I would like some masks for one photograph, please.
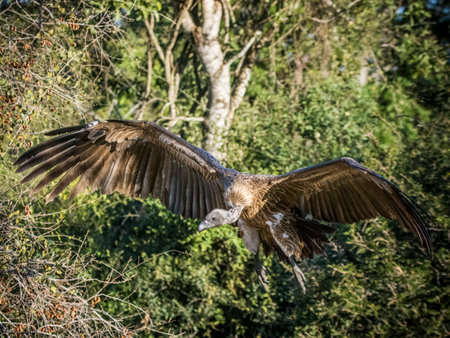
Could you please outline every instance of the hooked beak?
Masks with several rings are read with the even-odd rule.
[[[201,232],[206,229],[208,228],[208,224],[206,220],[205,220],[201,221],[201,222],[198,227],[198,231]]]

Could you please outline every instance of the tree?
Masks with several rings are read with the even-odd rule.
[[[73,246],[67,244],[63,234],[58,232],[60,221],[56,214],[46,212],[20,183],[11,166],[12,160],[17,154],[19,148],[32,146],[41,136],[29,130],[32,124],[51,125],[78,121],[87,111],[85,103],[88,89],[85,76],[96,72],[83,65],[91,53],[102,53],[101,43],[104,36],[118,34],[112,14],[84,1],[63,1],[55,3],[40,1],[0,1],[0,152],[2,156],[0,170],[0,334],[7,336],[61,335],[86,336],[125,335],[130,332],[130,327],[125,327],[121,315],[113,316],[105,312],[102,305],[109,297],[102,292],[108,285],[126,282],[126,268],[119,271],[96,260],[92,254],[79,254],[83,243],[77,240]],[[88,271],[99,269],[107,272],[106,278],[93,280]],[[145,311],[136,308],[137,312],[145,316]]]
[[[264,17],[260,14],[253,17],[251,23],[247,24],[245,37],[249,36],[248,41],[242,49],[229,59],[225,59],[225,51],[234,45],[238,44],[238,39],[243,37],[230,33],[230,22],[237,28],[231,4],[227,1],[206,0],[200,3],[186,2],[173,2],[174,21],[172,26],[171,39],[164,50],[154,32],[155,13],[150,14],[150,19],[143,19],[160,60],[163,64],[168,85],[168,105],[170,109],[171,121],[184,120],[203,120],[207,128],[204,147],[221,161],[225,158],[224,140],[233,118],[234,112],[244,97],[246,88],[248,84],[257,48],[255,42],[260,33],[255,27]],[[192,45],[208,76],[208,104],[205,118],[182,117],[178,116],[175,103],[178,93],[180,78],[180,73],[185,67],[180,65],[185,61],[186,53]],[[192,38],[186,40],[184,49],[178,60],[174,60],[173,50],[176,43],[180,43],[180,29],[190,34]],[[196,74],[196,82],[199,100],[205,92],[204,86]],[[231,68],[235,61],[240,61],[238,66],[232,73]],[[223,20],[225,27],[225,33],[220,34]],[[259,11],[263,13],[268,9],[263,5]],[[197,65],[193,64],[196,73]]]

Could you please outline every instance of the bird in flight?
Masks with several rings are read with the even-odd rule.
[[[281,259],[291,265],[294,275],[305,293],[305,277],[296,262],[323,252],[325,244],[329,242],[327,234],[334,232],[334,228],[325,223],[351,223],[380,216],[390,219],[396,219],[401,227],[413,232],[431,254],[432,243],[422,211],[404,192],[383,177],[350,158],[341,158],[280,175],[263,175],[244,173],[222,166],[211,154],[189,143],[162,127],[152,122],[111,120],[104,122],[95,122],[82,126],[72,126],[48,132],[47,136],[57,136],[30,149],[20,156],[15,163],[18,173],[33,168],[21,182],[26,182],[46,173],[33,190],[39,190],[63,175],[46,198],[49,203],[73,181],[79,179],[69,196],[71,200],[88,187],[108,195],[115,191],[128,196],[146,198],[150,195],[160,200],[169,210],[186,218],[202,219],[198,227],[199,232],[226,224],[236,225],[247,249],[253,253],[257,275],[266,290],[268,285],[267,270],[259,261],[260,247],[267,254],[275,251]]]

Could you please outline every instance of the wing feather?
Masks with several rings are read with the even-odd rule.
[[[338,217],[337,216],[336,209],[335,207],[331,207],[329,206],[334,206],[336,204],[333,199],[334,195],[333,196],[332,191],[331,190],[329,194],[321,194],[322,204],[324,208],[326,215],[325,215],[328,221],[333,219],[337,219]]]
[[[198,191],[199,197],[198,195],[199,211],[199,218],[203,218],[206,216],[205,207],[206,202],[205,199],[204,185],[200,184],[198,186]]]
[[[78,142],[80,141],[74,138],[68,140],[49,149],[45,149],[41,152],[23,162],[17,172],[21,172],[33,167],[37,164],[41,163],[42,161],[53,157],[68,149],[74,149]]]
[[[324,199],[326,195],[327,194],[316,194],[316,197],[320,206],[322,218],[325,220],[328,220],[332,218],[328,215],[328,206],[325,202]]]
[[[187,192],[186,193],[187,187],[187,174],[183,171],[186,170],[180,167],[179,171],[181,178],[181,193],[179,196],[179,209],[178,213],[184,216],[186,214],[186,210],[185,210],[187,202],[186,200],[186,196]]]
[[[116,152],[113,156],[106,158],[103,167],[100,168],[100,171],[96,178],[96,180],[94,183],[99,189],[101,193],[105,194],[109,192],[106,191],[109,190],[107,186],[107,182],[109,181],[110,176],[112,167],[114,166],[115,160],[117,154]]]
[[[80,168],[80,164],[78,163],[72,168],[71,168],[57,184],[50,193],[47,198],[48,201],[53,200],[55,196],[59,194],[62,191],[75,179],[81,174]]]
[[[334,193],[338,201],[338,203],[337,205],[339,209],[341,218],[337,220],[341,223],[349,222],[346,220],[350,219],[349,209],[344,202],[345,200],[341,193],[340,189],[336,189],[335,188]]]
[[[63,150],[61,153],[53,153],[52,155],[50,152],[48,158],[41,159],[41,162],[37,162],[32,165],[39,165],[31,171],[28,175],[23,178],[21,182],[24,183],[29,181],[37,177],[55,167],[56,165],[61,163],[69,158],[74,155],[77,147],[73,145]],[[81,148],[81,153],[83,150]],[[21,167],[18,168],[21,169]]]
[[[149,161],[148,151],[145,147],[141,147],[141,148],[138,154],[137,163],[138,170],[135,179],[135,196],[141,196],[143,191],[143,184],[146,173],[147,166]]]
[[[54,146],[57,146],[69,140],[82,136],[86,136],[86,131],[77,131],[66,135],[62,135],[49,140],[30,149],[23,154],[15,161],[14,165],[19,167],[16,172],[19,172],[26,169],[21,169],[24,162],[34,157],[38,154],[46,150],[53,149]]]
[[[154,188],[157,176],[159,171],[160,161],[160,151],[158,147],[155,147],[151,152],[151,156],[149,162],[148,172],[148,176],[146,178],[147,182],[148,180],[149,188],[149,193],[153,193],[152,192]],[[144,198],[148,196],[149,195],[143,195]]]
[[[321,212],[321,208],[318,196],[317,194],[313,194],[310,198],[312,211],[314,211],[314,214],[311,215],[313,215],[319,219],[324,219]]]
[[[110,194],[114,192],[119,170],[120,170],[119,165],[120,167],[120,158],[123,153],[118,153],[116,157],[116,158],[111,161],[112,163],[109,168],[109,170],[106,177],[102,187],[102,192],[106,194]]]
[[[224,209],[225,207],[225,205],[223,195],[223,190],[217,185],[219,184],[214,184],[216,185],[212,186],[215,204],[215,208],[220,208]]]
[[[193,183],[192,202],[192,217],[193,219],[197,219],[199,214],[199,210],[198,195],[199,195],[198,190],[198,185],[197,176],[195,172],[193,172],[193,178],[192,185]]]
[[[177,169],[173,163],[171,163],[171,167],[172,169],[171,173],[170,184],[169,190],[170,194],[168,205],[168,209],[173,211],[174,209],[174,205],[176,200],[177,188],[178,187],[177,180],[178,178],[176,170]]]
[[[210,185],[206,185],[204,186],[205,190],[205,196],[206,210],[211,210],[213,209],[212,204],[213,206],[213,196],[211,192],[211,187]]]
[[[184,217],[189,217],[190,219],[192,204],[192,173],[190,169],[188,169],[187,172],[186,194],[186,201]]]
[[[169,200],[168,196],[168,192],[170,188],[170,183],[169,181],[171,177],[168,176],[171,174],[170,158],[166,153],[164,156],[164,161],[161,180],[161,188],[159,196],[158,196],[161,201],[163,205],[168,205]]]
[[[355,211],[355,217],[357,220],[362,219],[366,219],[371,217],[371,213],[367,210],[368,204],[367,206],[366,202],[363,197],[363,194],[359,192],[360,188],[356,189],[354,185],[348,185],[348,192],[349,192],[352,199],[352,205]]]
[[[147,158],[146,163],[146,167],[144,170],[144,174],[142,183],[141,198],[145,198],[149,195],[151,191],[152,181],[150,177],[152,174],[151,168],[152,164],[152,159],[154,156],[152,149],[148,149],[146,156]]]
[[[178,214],[182,214],[183,212],[181,209],[181,201],[183,197],[184,199],[183,192],[183,182],[184,176],[183,176],[181,167],[177,165],[177,171],[175,176],[177,179],[176,191],[174,205],[174,212]]]
[[[65,160],[65,161],[58,164],[51,170],[47,173],[45,177],[40,181],[34,189],[34,191],[40,190],[42,188],[55,179],[62,175],[65,171],[69,170],[72,166],[76,164],[77,159],[72,156]]]
[[[97,155],[96,149],[95,147],[91,149],[89,156],[86,156],[86,158],[81,164],[83,170],[85,170],[81,177],[72,191],[68,200],[72,201],[77,195],[83,191],[89,186],[90,178],[93,174],[96,169],[103,163],[103,159]]]

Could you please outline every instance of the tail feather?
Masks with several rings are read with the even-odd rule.
[[[305,219],[299,217],[296,218],[297,222],[296,230],[300,240],[304,243],[304,247],[301,254],[301,258],[312,258],[316,254],[320,254],[324,252],[324,248],[327,243],[329,243],[329,239],[327,238],[326,234],[332,234],[335,230],[334,228],[323,224],[317,221]]]

